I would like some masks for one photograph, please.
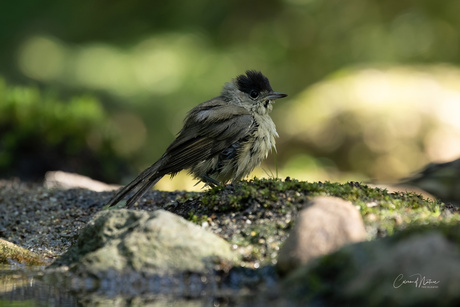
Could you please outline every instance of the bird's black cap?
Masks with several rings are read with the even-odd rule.
[[[236,78],[238,89],[241,91],[249,94],[253,90],[260,92],[264,91],[271,92],[273,91],[269,82],[268,78],[263,75],[262,73],[254,70],[248,70],[245,75],[240,75]]]

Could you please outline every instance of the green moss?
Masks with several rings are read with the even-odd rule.
[[[0,264],[7,264],[11,262],[11,261],[27,265],[35,266],[40,265],[44,265],[48,263],[45,260],[37,254],[14,244],[10,242],[0,239]]]
[[[200,215],[202,216],[195,215],[191,213],[190,212],[188,219],[190,221],[196,224],[200,225],[204,223],[207,219],[208,217],[205,215]]]

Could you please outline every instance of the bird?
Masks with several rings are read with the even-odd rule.
[[[414,186],[423,190],[429,193],[445,203],[452,203],[460,206],[460,158],[449,162],[439,163],[431,163],[427,165],[420,171],[410,177],[404,178],[399,183],[400,186]]]
[[[122,188],[109,201],[105,207],[112,207],[132,192],[137,191],[127,200],[126,205],[130,206],[134,204],[165,175],[173,176],[183,170],[187,170],[198,182],[202,182],[211,187],[237,182],[246,176],[265,159],[271,150],[276,150],[275,139],[278,135],[275,125],[269,114],[272,110],[274,101],[288,95],[284,93],[274,92],[267,77],[259,71],[253,70],[248,70],[243,74],[239,75],[230,82],[225,83],[219,96],[215,97],[196,106],[189,111],[185,118],[183,126],[175,139],[158,160],[142,172],[131,182]]]

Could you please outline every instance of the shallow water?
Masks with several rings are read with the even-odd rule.
[[[0,306],[79,306],[76,298],[66,290],[56,285],[50,285],[40,280],[38,276],[42,275],[43,267],[30,267],[0,266]]]
[[[206,277],[193,274],[187,274],[144,280],[137,275],[127,279],[109,278],[96,283],[90,279],[72,279],[64,280],[44,275],[44,267],[0,266],[0,307],[7,306],[141,306],[149,305],[162,306],[225,306],[239,303],[250,306],[249,302],[254,295],[247,286],[251,288],[257,284],[267,284],[267,280],[272,278],[272,270],[269,269],[262,273],[244,269],[237,270],[230,274],[223,280],[215,281],[219,279],[216,275]]]

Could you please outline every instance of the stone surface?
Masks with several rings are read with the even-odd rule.
[[[281,273],[287,273],[317,257],[330,253],[349,243],[366,240],[366,233],[360,213],[351,203],[335,197],[316,197],[311,200],[305,209],[301,210],[298,215],[295,225],[280,250],[277,267]]]
[[[0,265],[5,264],[14,264],[37,265],[42,265],[49,264],[43,258],[33,252],[23,248],[19,246],[8,241],[4,240],[0,238]]]
[[[50,171],[45,174],[44,186],[49,189],[54,188],[61,189],[65,189],[82,188],[97,192],[110,191],[116,190],[120,187],[116,185],[110,185],[79,174],[74,173],[70,173],[62,171]]]
[[[163,210],[159,210],[152,212],[129,210],[117,210],[103,211],[97,214],[82,231],[76,244],[65,254],[54,263],[53,267],[67,265],[71,271],[83,274],[98,275],[105,272],[157,274],[180,272],[203,272],[212,267],[216,261],[234,261],[235,257],[230,246],[226,241],[194,224],[187,221],[181,217]]]
[[[312,262],[295,271],[284,280],[282,286],[282,296],[287,300],[299,303],[308,303],[321,301],[335,304],[377,306],[456,305],[460,302],[460,261],[459,238],[460,224],[436,229],[425,227],[415,228],[381,240],[359,243],[347,246],[337,252]]]
[[[450,292],[454,295],[453,289],[457,289],[456,299],[460,299],[460,274],[460,254],[458,248],[436,231],[422,235],[414,235],[407,239],[396,243],[387,252],[383,247],[369,263],[365,263],[346,287],[343,288],[343,297],[351,298],[366,297],[370,304],[374,300],[382,302],[388,297],[399,305],[408,305],[417,300],[422,304],[425,299],[434,299]],[[368,295],[370,291],[374,295]]]

